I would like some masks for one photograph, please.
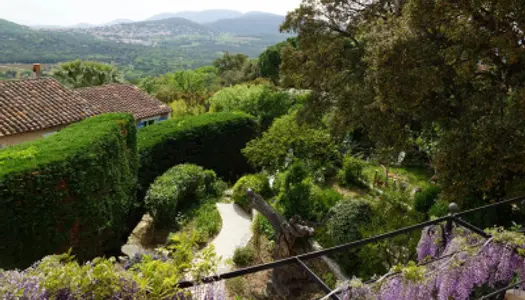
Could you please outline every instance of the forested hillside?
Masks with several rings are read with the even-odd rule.
[[[286,39],[289,35],[281,35],[278,30],[279,19],[272,17],[270,21],[262,21],[261,15],[256,15],[251,30],[247,24],[243,25],[244,29],[236,32],[227,28],[236,27],[236,22],[247,22],[247,16],[238,19],[224,20],[224,26],[203,25],[181,18],[172,18],[155,21],[148,21],[87,28],[69,28],[38,30],[0,19],[0,63],[32,63],[36,62],[52,64],[77,59],[95,60],[119,65],[125,72],[127,78],[141,77],[145,75],[160,75],[171,71],[198,67],[210,64],[224,52],[242,53],[252,57],[258,56],[266,47]]]

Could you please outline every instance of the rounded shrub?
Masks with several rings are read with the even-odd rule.
[[[341,195],[332,189],[325,189],[317,186],[309,175],[308,169],[305,163],[298,161],[291,165],[284,178],[279,196],[279,205],[283,208],[285,217],[289,218],[295,215],[299,215],[303,220],[320,221],[325,216],[329,209],[342,199]]]
[[[432,186],[416,194],[414,198],[413,205],[415,210],[422,213],[426,214],[436,202],[438,198],[441,191],[441,189],[437,186]]]
[[[191,164],[184,164],[173,167],[164,174],[156,179],[148,191],[145,199],[146,207],[152,215],[157,226],[162,227],[168,227],[174,224],[177,212],[184,209],[200,203],[204,199],[211,196],[217,196],[218,192],[216,189],[217,178],[215,172],[208,170],[204,170],[202,167]]]
[[[266,176],[262,174],[253,174],[241,177],[234,186],[233,191],[233,195],[232,197],[235,203],[242,207],[243,209],[248,210],[248,205],[249,201],[245,191],[250,188],[262,196],[266,198],[271,196],[272,192],[270,187],[269,182]]]
[[[248,247],[243,247],[241,248],[236,248],[232,259],[235,264],[236,265],[242,267],[252,264],[255,258],[255,253],[253,249]]]
[[[362,172],[365,166],[366,165],[364,161],[358,158],[351,156],[346,156],[343,161],[343,167],[338,174],[338,178],[341,183],[346,186],[357,185],[361,185]]]

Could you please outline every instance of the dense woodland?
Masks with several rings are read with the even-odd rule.
[[[162,251],[132,259],[130,268],[123,272],[110,260],[98,260],[112,270],[105,291],[91,291],[92,280],[83,285],[55,280],[54,271],[66,269],[80,279],[92,267],[58,257],[46,257],[36,268],[9,274],[13,279],[37,273],[52,291],[66,290],[77,298],[89,292],[109,297],[115,295],[167,298],[180,296],[175,284],[192,266],[186,255],[192,256],[216,234],[220,225],[212,204],[230,200],[249,211],[253,204],[245,190],[251,188],[284,219],[299,219],[315,232],[312,237],[325,249],[449,214],[449,203],[455,202],[464,210],[525,194],[525,122],[525,2],[499,0],[481,1],[425,1],[421,0],[331,1],[304,0],[299,8],[289,13],[280,30],[296,36],[268,47],[257,57],[226,52],[205,66],[138,78],[133,83],[173,108],[173,120],[138,130],[138,207],[151,214],[157,227],[174,229]],[[465,221],[487,229],[488,241],[458,227],[446,232],[444,224],[331,256],[351,281],[342,288],[350,299],[471,299],[525,278],[523,225],[525,217],[522,205],[505,205],[466,216]],[[125,67],[79,60],[58,65],[48,73],[71,88],[125,81]],[[259,214],[254,221],[252,242],[236,251],[232,261],[237,268],[264,262],[273,254],[281,233]],[[225,293],[233,299],[271,299],[252,276],[228,281]],[[28,145],[0,152],[0,162],[24,161],[38,154],[37,148]],[[339,282],[332,271],[321,268],[321,278],[334,288]],[[180,159],[170,154],[187,148],[192,155]],[[161,270],[171,279],[168,283],[147,270]],[[289,293],[284,298],[310,299],[315,296]],[[212,144],[223,148],[220,159],[214,159]],[[210,253],[207,264],[199,275],[210,271],[214,259]],[[229,185],[232,189],[231,199],[220,194]],[[433,258],[447,258],[440,263],[426,264]],[[137,290],[125,289],[128,284],[140,284]],[[202,143],[192,143],[187,137],[198,137]]]

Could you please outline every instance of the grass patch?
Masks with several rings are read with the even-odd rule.
[[[401,168],[395,167],[389,168],[389,183],[392,183],[392,179],[396,179],[409,184],[410,188],[414,188],[418,187],[422,189],[425,189],[431,186],[430,180],[433,175],[432,171],[424,168],[408,167]],[[380,180],[384,182],[385,180],[385,175],[384,168],[379,165],[367,164],[369,165],[365,166],[362,173],[366,181],[370,182],[374,182],[374,177],[377,171]]]
[[[176,233],[171,233],[168,240],[173,240],[173,237],[178,235],[187,233],[196,235],[196,242],[201,246],[203,246],[210,242],[220,231],[222,227],[222,220],[216,205],[218,199],[214,198],[204,202],[200,206],[191,208],[181,213],[181,214],[178,218],[179,229]]]

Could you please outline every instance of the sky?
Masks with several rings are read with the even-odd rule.
[[[21,24],[30,25],[71,25],[80,23],[101,24],[117,19],[130,19],[138,21],[146,19],[158,13],[194,10],[217,9],[231,9],[243,12],[254,11],[264,11],[283,15],[299,6],[301,0],[0,0],[0,19],[4,19]]]

